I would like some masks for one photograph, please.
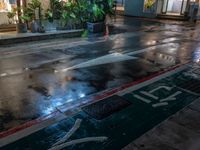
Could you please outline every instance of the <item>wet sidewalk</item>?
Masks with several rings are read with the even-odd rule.
[[[73,126],[78,119],[81,119],[80,128],[67,139],[69,146],[67,149],[120,149],[122,148],[188,105],[199,98],[200,90],[199,78],[193,78],[199,74],[199,67],[192,71],[194,64],[199,64],[199,31],[198,27],[191,24],[168,24],[148,21],[132,18],[118,18],[115,23],[110,35],[102,36],[90,36],[87,38],[63,39],[59,39],[4,46],[0,46],[0,104],[0,118],[1,122],[0,127],[0,145],[5,149],[46,149],[51,148],[53,144],[64,136]],[[75,145],[73,140],[85,138],[86,143]],[[188,76],[189,72],[193,72],[193,76]]]

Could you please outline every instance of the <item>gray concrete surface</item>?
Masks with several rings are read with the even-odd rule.
[[[199,150],[200,148],[200,99],[199,99],[186,108],[179,112],[150,131],[125,147],[123,150]]]

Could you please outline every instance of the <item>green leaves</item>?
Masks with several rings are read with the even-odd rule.
[[[114,3],[114,1],[112,0],[107,0],[108,5],[112,10]]]
[[[65,26],[68,24],[82,25],[83,27],[88,21],[91,22],[100,22],[104,21],[105,15],[108,14],[113,14],[112,12],[113,4],[113,0],[68,0],[67,2],[56,0],[50,0],[51,9],[48,10],[52,12],[51,14],[54,20],[55,19],[60,19],[62,25]],[[50,14],[46,13],[49,15],[45,15],[50,17]]]
[[[76,15],[72,12],[70,15],[70,17],[75,19],[76,17]]]
[[[21,18],[20,19],[24,20],[25,21],[30,21],[32,19],[28,16],[24,15],[19,17]]]
[[[49,20],[48,21],[52,23],[54,20],[53,16],[53,12],[49,9],[47,9],[45,13],[45,17]]]
[[[104,9],[103,11],[103,6],[101,4],[97,3],[93,2],[95,3],[92,3],[90,7],[92,7],[92,11],[90,13],[90,21],[92,22],[96,22],[103,21],[105,14]]]
[[[7,15],[7,16],[9,19],[13,19],[16,15],[16,12],[10,11],[12,12],[8,12]]]
[[[41,8],[41,2],[38,0],[30,0],[32,1],[27,4],[28,6],[22,10],[24,10],[24,16],[28,16],[24,18],[28,19],[26,18],[29,17],[29,21],[36,19],[35,18],[35,10]],[[39,14],[40,16],[42,15],[40,14]]]
[[[66,20],[69,18],[69,14],[65,11],[63,11],[62,16],[63,19]]]

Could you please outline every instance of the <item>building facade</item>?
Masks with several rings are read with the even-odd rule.
[[[125,15],[133,16],[142,17],[154,18],[160,15],[163,16],[167,15],[170,16],[180,16],[184,17],[190,15],[190,13],[191,3],[195,3],[193,2],[199,3],[198,0],[117,0],[118,2],[122,2],[124,5],[124,11]],[[17,5],[17,1],[22,3],[26,3],[26,4],[32,0],[0,0],[0,25],[5,24],[11,24],[11,23],[7,16],[7,12],[11,11],[12,7],[16,7]],[[49,8],[50,0],[39,0],[42,4],[43,11],[44,11]],[[200,11],[198,11],[198,16],[200,16]]]
[[[126,0],[125,3],[125,14],[131,16],[143,17],[147,17],[154,18],[160,15],[163,16],[167,15],[170,16],[188,16],[190,12],[191,4],[196,4],[199,2],[195,0]]]

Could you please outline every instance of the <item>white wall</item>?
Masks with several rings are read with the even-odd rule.
[[[0,25],[3,24],[8,24],[9,23],[8,20],[7,13],[5,12],[0,12]]]
[[[0,12],[0,25],[3,24],[8,24],[9,22],[7,15],[7,11],[6,13],[7,10],[4,11],[6,12],[2,11],[4,12]],[[6,7],[8,10],[9,12],[11,10],[11,6],[9,2],[7,1],[9,0],[7,0]]]
[[[158,0],[157,3],[157,7],[156,12],[157,14],[161,14],[162,12],[162,10],[163,0]]]
[[[175,1],[176,0],[169,0],[168,5],[167,11],[172,11],[173,5]]]

